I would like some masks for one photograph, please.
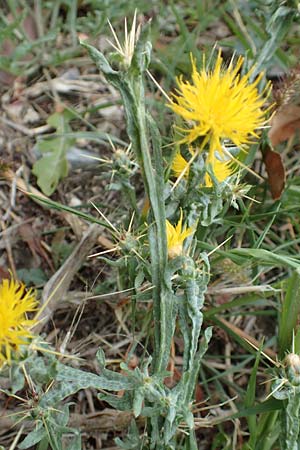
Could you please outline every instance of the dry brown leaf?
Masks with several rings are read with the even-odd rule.
[[[7,269],[2,266],[0,266],[0,281],[5,279],[9,279],[11,278],[11,274],[10,273]]]
[[[24,223],[19,226],[19,231],[22,239],[28,246],[31,252],[36,263],[36,267],[40,267],[40,256],[45,260],[52,271],[54,271],[54,268],[52,262],[45,251],[41,243],[41,235],[37,228],[33,228],[32,224]]]
[[[271,127],[268,134],[271,144],[274,146],[278,145],[278,144],[287,140],[294,135],[297,130],[300,130],[300,107],[292,104],[286,104],[279,109],[276,113],[272,119],[271,123]]]
[[[268,146],[264,154],[264,161],[266,169],[268,176],[268,180],[273,200],[279,199],[281,195],[285,185],[285,169],[283,164],[281,155],[273,150]]]

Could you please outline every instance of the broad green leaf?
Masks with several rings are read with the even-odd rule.
[[[42,157],[33,165],[33,172],[37,177],[37,183],[43,192],[45,194],[49,196],[55,191],[60,180],[68,175],[68,163],[66,157],[67,150],[71,147],[74,142],[74,138],[67,137],[63,134],[72,132],[69,122],[73,116],[71,112],[65,109],[64,111],[55,113],[50,116],[47,121],[48,124],[55,128],[60,135],[60,137],[56,137],[40,140],[37,145],[38,149],[43,153]]]
[[[33,168],[33,172],[37,177],[37,184],[41,189],[44,194],[50,196],[55,190],[60,180],[67,176],[68,172],[68,163],[66,159],[65,154],[66,149],[60,147],[56,148],[57,144],[59,147],[59,142],[52,141],[54,142],[50,143],[53,145],[53,150],[51,153],[44,156],[35,163]]]
[[[18,446],[19,449],[23,450],[33,446],[41,441],[46,435],[46,431],[42,425],[43,424],[39,424],[37,428],[29,433],[26,437]]]
[[[40,404],[43,407],[52,406],[57,404],[66,398],[82,389],[92,388],[102,390],[119,391],[124,389],[127,390],[132,390],[138,387],[137,380],[133,377],[126,376],[110,370],[104,369],[103,374],[98,375],[77,369],[59,364],[56,380],[59,383],[50,389],[42,398]]]

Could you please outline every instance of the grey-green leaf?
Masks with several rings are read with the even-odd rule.
[[[40,423],[37,428],[29,433],[26,437],[18,446],[19,449],[26,449],[35,445],[41,441],[46,435],[46,431],[43,426]]]

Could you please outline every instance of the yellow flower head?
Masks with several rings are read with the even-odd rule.
[[[186,229],[186,227],[182,228],[182,212],[181,210],[180,219],[175,227],[166,219],[167,242],[168,252],[168,257],[171,259],[181,255],[183,251],[183,244],[184,240],[194,232],[194,229],[190,227]]]
[[[209,152],[206,162],[211,165],[211,168],[217,181],[221,183],[226,180],[230,176],[231,176],[234,170],[233,161],[229,160],[222,157],[222,159],[216,156],[216,152]],[[212,187],[213,185],[211,178],[207,172],[205,178],[205,185],[208,187]]]
[[[180,177],[183,172],[184,172],[184,177],[188,178],[189,170],[188,163],[185,159],[181,154],[180,152],[177,152],[172,162],[171,169],[173,173],[173,174],[176,178]]]
[[[265,113],[262,109],[264,102],[263,96],[257,91],[257,85],[262,77],[262,73],[252,84],[248,80],[254,69],[240,77],[239,72],[243,63],[243,58],[239,57],[234,68],[232,60],[227,69],[222,68],[223,60],[219,52],[214,68],[211,72],[205,68],[198,72],[195,62],[192,58],[192,84],[181,77],[177,80],[178,86],[177,95],[173,94],[174,100],[168,106],[188,123],[189,128],[179,129],[186,135],[181,142],[191,143],[199,137],[208,136],[210,143],[210,151],[218,150],[222,152],[222,143],[224,139],[229,140],[238,147],[248,144],[251,137],[257,137],[256,130],[266,123]]]
[[[231,176],[234,170],[233,162],[226,157],[220,158],[220,155],[216,156],[216,152],[209,152],[206,163],[211,165],[211,168],[216,178],[220,183],[226,180],[230,176]],[[172,162],[171,168],[173,175],[177,178],[184,176],[186,179],[189,174],[189,162],[182,156],[180,152],[177,152]],[[211,178],[208,173],[205,176],[205,186],[212,187],[213,185]],[[190,152],[193,153],[191,149],[190,148]]]
[[[5,362],[11,363],[11,355],[12,351],[19,351],[20,345],[28,345],[33,336],[30,328],[38,322],[33,319],[31,320],[27,318],[27,312],[32,312],[37,310],[37,303],[35,295],[30,290],[26,292],[24,285],[17,282],[17,281],[5,279],[0,285],[0,366]]]

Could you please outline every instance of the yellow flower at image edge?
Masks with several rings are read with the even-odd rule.
[[[184,240],[194,232],[194,228],[187,228],[187,230],[185,226],[182,230],[182,210],[181,213],[180,218],[175,228],[167,219],[166,222],[167,239],[168,257],[171,259],[181,255],[183,251],[183,244]]]
[[[232,60],[227,69],[223,68],[223,60],[219,51],[213,71],[206,69],[198,71],[192,58],[192,82],[184,81],[182,77],[177,79],[178,88],[177,95],[173,94],[174,100],[168,106],[188,123],[186,128],[176,127],[184,136],[181,142],[190,144],[200,137],[205,137],[209,143],[209,162],[213,167],[212,161],[216,159],[215,152],[217,151],[222,161],[226,162],[225,154],[223,146],[226,139],[240,148],[250,143],[253,137],[257,138],[256,130],[266,124],[265,113],[262,108],[264,103],[263,95],[269,93],[269,86],[260,94],[257,89],[257,85],[264,74],[259,75],[253,83],[249,82],[253,69],[243,76],[238,75],[244,61],[242,57],[238,58],[234,67]]]
[[[37,303],[35,295],[31,290],[27,291],[25,290],[25,286],[12,279],[11,280],[5,279],[0,285],[0,367],[5,362],[11,363],[11,356],[12,352],[18,352],[21,345],[29,345],[33,335],[30,330],[38,321],[34,319],[29,320],[26,313],[36,311],[38,303]]]

